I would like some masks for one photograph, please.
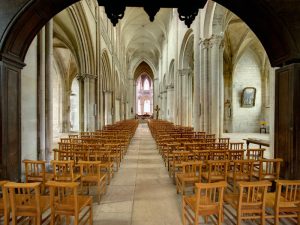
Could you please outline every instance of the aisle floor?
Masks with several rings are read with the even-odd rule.
[[[158,153],[154,139],[152,137],[147,124],[140,124],[133,138],[119,170],[115,175],[108,187],[107,193],[102,197],[100,205],[95,203],[94,208],[94,225],[178,225],[182,224],[181,219],[181,196],[176,194],[176,188],[168,174],[161,157]]]

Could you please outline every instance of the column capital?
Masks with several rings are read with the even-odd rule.
[[[219,35],[213,34],[209,40],[211,46],[212,44],[212,46],[215,45],[220,46],[224,38],[224,37],[223,35]]]
[[[89,74],[82,74],[83,79],[97,79],[97,75]]]
[[[179,69],[178,72],[180,76],[184,76],[189,75],[191,74],[192,70],[191,68],[182,68],[184,69]]]
[[[169,90],[174,89],[174,84],[172,83],[168,85],[167,85],[166,89]]]

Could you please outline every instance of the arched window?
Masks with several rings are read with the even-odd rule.
[[[148,79],[145,79],[144,82],[144,90],[150,90],[150,84]]]
[[[150,100],[145,100],[144,103],[144,113],[146,113],[150,114]]]

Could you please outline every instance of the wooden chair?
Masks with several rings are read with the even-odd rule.
[[[86,224],[88,221],[90,225],[94,224],[93,223],[92,208],[92,196],[86,196],[78,195],[78,190],[79,182],[63,182],[49,181],[45,184],[50,188],[50,196],[51,218],[51,225],[56,224],[56,220],[62,216],[66,216],[66,224],[70,224],[70,216],[74,216],[74,221],[72,221],[72,224],[77,225],[80,223]]]
[[[280,218],[297,218],[297,224],[300,224],[300,180],[276,180],[276,192],[266,194],[266,207],[271,209],[274,215],[266,216],[268,218],[274,218],[274,225],[280,225]]]
[[[199,216],[205,216],[205,222],[207,223],[208,216],[213,215],[218,215],[218,220],[217,224],[220,225],[222,224],[223,216],[223,198],[224,188],[228,185],[224,180],[220,182],[212,183],[196,183],[196,194],[192,196],[183,196],[182,211],[183,225],[190,224],[199,225]]]
[[[183,151],[177,150],[172,152],[173,158],[170,164],[169,165],[169,173],[170,177],[174,179],[174,183],[175,181],[175,176],[176,172],[181,172],[182,170],[182,163],[185,162],[190,161],[188,160],[192,159],[193,155],[190,151]]]
[[[219,143],[224,143],[225,144],[225,148],[223,149],[228,149],[229,147],[230,138],[218,138]]]
[[[242,150],[230,150],[227,152],[228,156],[227,159],[230,161],[239,160],[243,160],[244,158],[244,152],[246,151]]]
[[[57,181],[69,181],[73,182],[79,180],[80,178],[80,174],[74,172],[74,161],[68,161],[52,160],[51,163],[53,167],[54,180]]]
[[[12,224],[15,225],[19,223],[24,217],[28,217],[34,220],[34,224],[39,225],[45,222],[50,217],[48,216],[42,219],[42,215],[50,208],[50,200],[49,196],[40,196],[40,182],[32,183],[21,183],[9,182],[3,185],[4,202],[8,202],[9,200],[11,210],[12,218]]]
[[[186,186],[189,185],[194,186],[196,182],[197,183],[201,182],[201,174],[203,161],[190,161],[188,162],[183,162],[182,165],[182,173],[177,173],[176,176],[176,185],[177,193],[182,193],[184,196]]]
[[[274,181],[279,179],[280,173],[280,163],[284,161],[280,158],[275,158],[277,159],[260,159],[259,162],[259,171],[254,171],[253,173],[253,177],[258,179],[259,180],[263,180]]]
[[[231,193],[224,194],[224,202],[228,204],[236,211],[236,215],[233,214],[231,209],[225,204],[225,208],[229,215],[228,218],[231,220],[232,224],[235,224],[235,221],[232,221],[231,217],[236,217],[236,225],[241,225],[241,220],[247,220],[260,219],[261,225],[265,225],[265,205],[267,189],[272,184],[267,181],[256,181],[248,182],[242,181],[244,182],[238,182],[239,190],[239,194]]]
[[[210,153],[209,159],[212,160],[226,160],[227,158],[227,150],[211,150]]]
[[[253,168],[254,160],[236,160],[232,162],[233,164],[230,168],[228,172],[228,182],[232,181],[233,185],[233,192],[236,192],[237,182],[242,181],[251,181],[252,179]]]
[[[83,188],[84,183],[88,183],[88,192],[89,194],[90,183],[95,183],[97,184],[97,188],[98,204],[100,204],[101,194],[104,194],[106,191],[106,182],[107,174],[103,173],[101,173],[101,162],[99,161],[79,161],[77,166],[80,166],[81,184],[81,191]]]
[[[89,152],[88,159],[87,161],[100,161],[101,163],[101,171],[104,170],[104,171],[107,175],[107,183],[110,184],[110,182],[114,175],[114,163],[112,159],[111,158],[110,151],[102,150],[103,151],[99,150],[100,151],[93,151]]]
[[[45,186],[46,182],[53,179],[53,174],[51,173],[46,172],[46,161],[38,160],[23,160],[22,162],[24,163],[25,169],[25,175],[26,183],[35,182],[41,182],[41,193],[45,193]]]
[[[264,148],[261,148],[257,149],[247,149],[246,152],[247,159],[259,160],[260,159],[264,158],[264,154],[265,150]]]
[[[8,225],[9,224],[9,220],[10,212],[9,203],[8,199],[6,199],[7,201],[4,200],[3,194],[3,188],[4,184],[8,183],[8,181],[0,181],[0,187],[1,191],[0,193],[2,193],[0,196],[0,217],[3,216],[4,218],[4,225]]]
[[[207,163],[206,168],[207,166],[207,171],[202,172],[202,178],[209,183],[219,181],[226,181],[227,179],[227,174],[229,162],[228,160],[208,160]]]
[[[233,142],[229,143],[229,149],[232,150],[243,150],[243,147],[244,143],[242,142]]]

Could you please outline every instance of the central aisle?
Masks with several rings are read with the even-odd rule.
[[[154,140],[146,123],[139,125],[129,147],[126,155],[121,164],[120,170],[115,175],[108,187],[108,191],[102,198],[100,205],[94,204],[94,225],[102,225],[181,225],[181,196],[176,194],[176,188],[169,177],[161,157],[156,149],[156,145]]]

